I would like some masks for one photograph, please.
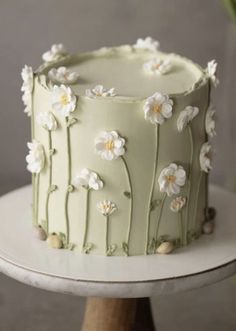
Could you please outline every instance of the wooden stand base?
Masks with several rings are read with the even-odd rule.
[[[127,299],[117,299],[95,298],[88,298],[87,301],[83,325],[82,331],[155,331],[149,298]]]

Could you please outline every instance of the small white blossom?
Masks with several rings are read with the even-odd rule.
[[[159,41],[155,40],[154,39],[150,37],[147,37],[144,39],[141,38],[137,39],[135,46],[134,44],[134,48],[139,49],[144,49],[152,51],[156,51],[159,47]]]
[[[59,112],[62,116],[67,117],[76,109],[76,97],[73,92],[71,88],[64,85],[60,85],[60,86],[55,85],[53,86],[52,97],[52,107],[55,111]]]
[[[25,65],[22,70],[21,72],[21,76],[23,80],[23,85],[22,83],[21,91],[23,92],[22,99],[23,102],[25,106],[24,112],[29,116],[31,116],[32,110],[32,93],[34,82],[33,76],[33,72],[32,67]]]
[[[216,61],[215,60],[211,60],[213,61],[208,62],[207,67],[207,72],[208,76],[210,79],[214,87],[217,87],[219,83],[219,79],[217,77],[217,65],[218,65]]]
[[[158,181],[160,189],[160,192],[164,192],[169,196],[171,196],[175,194],[179,194],[180,190],[180,186],[181,187],[185,185],[186,177],[186,173],[183,167],[181,166],[176,165],[175,163],[171,163],[171,164],[162,170],[159,176]]]
[[[32,141],[34,142],[29,142],[27,145],[29,149],[29,153],[26,157],[27,166],[27,170],[31,172],[32,173],[36,173],[36,174],[40,173],[43,168],[44,168],[45,160],[45,155],[43,145],[35,140]]]
[[[57,83],[66,84],[71,84],[75,83],[78,79],[79,78],[79,74],[77,72],[73,72],[65,67],[63,66],[58,68],[53,68],[48,72],[48,76],[50,80]]]
[[[76,188],[83,187],[87,189],[89,189],[98,190],[103,188],[103,183],[101,179],[99,178],[98,174],[86,168],[83,168],[80,173],[76,175],[72,183]]]
[[[183,131],[185,129],[189,122],[190,122],[197,116],[199,112],[199,108],[197,107],[188,106],[182,111],[181,111],[179,116],[177,120],[177,128],[179,132]]]
[[[149,121],[153,124],[158,124],[162,125],[166,119],[170,118],[172,115],[173,101],[166,95],[162,95],[161,93],[157,92],[154,94],[146,100],[143,108],[145,116],[145,119]]]
[[[38,113],[37,118],[37,123],[43,127],[45,129],[49,131],[55,131],[57,128],[57,123],[56,119],[52,113],[53,112],[46,111],[48,112],[42,112]]]
[[[97,208],[100,213],[101,213],[105,216],[110,216],[113,212],[117,210],[117,208],[115,204],[116,203],[114,203],[109,200],[104,200],[97,203]]]
[[[115,131],[109,131],[111,132],[103,131],[95,140],[95,151],[100,155],[102,159],[107,160],[112,160],[116,159],[121,156],[124,155],[125,151],[125,139],[119,136],[119,134]]]
[[[186,198],[181,196],[179,196],[177,197],[171,201],[170,206],[171,211],[176,212],[178,212],[182,210],[182,209],[186,204]]]
[[[66,55],[67,53],[66,49],[64,45],[60,43],[61,44],[56,44],[52,45],[51,49],[43,54],[42,57],[45,62],[50,62],[55,61]]]
[[[87,89],[85,92],[86,96],[90,98],[103,97],[113,97],[117,94],[115,94],[115,89],[113,88],[107,89],[102,86],[102,85],[98,85],[91,89]]]
[[[209,137],[214,137],[216,134],[215,126],[216,127],[214,116],[215,116],[215,109],[210,105],[209,109],[207,110],[205,124],[206,131]]]
[[[167,73],[171,70],[172,66],[172,64],[170,60],[168,59],[164,59],[154,58],[143,64],[143,68],[146,73],[150,74],[163,75]]]
[[[200,164],[201,170],[207,173],[212,169],[211,162],[211,145],[207,142],[203,144],[200,151]]]

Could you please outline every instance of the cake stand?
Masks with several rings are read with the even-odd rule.
[[[57,250],[49,248],[45,242],[39,241],[32,237],[32,232],[29,209],[31,198],[31,187],[27,186],[12,192],[0,198],[1,229],[0,234],[0,271],[9,276],[26,284],[47,290],[88,297],[83,326],[83,331],[106,331],[155,330],[148,298],[153,295],[168,294],[200,287],[222,280],[236,273],[236,223],[235,216],[236,195],[217,187],[211,187],[210,191],[211,205],[217,208],[216,228],[214,234],[203,236],[186,248],[179,249],[170,255],[156,255],[129,257],[103,257],[88,255],[82,255],[75,251]]]

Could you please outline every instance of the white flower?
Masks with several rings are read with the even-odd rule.
[[[211,145],[207,142],[203,144],[200,151],[200,164],[201,170],[207,173],[212,169],[211,162]]]
[[[150,37],[147,37],[144,39],[141,38],[137,39],[135,46],[134,44],[134,48],[139,49],[146,49],[152,51],[156,51],[159,47],[159,42]]]
[[[53,86],[52,97],[52,108],[63,116],[65,117],[69,116],[69,114],[75,110],[76,106],[76,97],[73,92],[71,88],[64,85],[60,85],[60,86],[55,85]]]
[[[43,145],[41,144],[35,140],[32,141],[34,142],[29,142],[27,145],[29,149],[29,153],[26,157],[27,165],[27,169],[32,173],[40,173],[43,168],[44,168],[45,161],[45,157]]]
[[[180,210],[185,206],[186,202],[186,198],[181,196],[179,196],[177,197],[171,201],[170,206],[171,211],[176,212],[182,211]]]
[[[100,97],[113,97],[117,94],[115,94],[115,89],[113,88],[107,89],[102,86],[102,85],[98,85],[91,89],[87,89],[85,92],[87,97],[93,98]]]
[[[164,60],[156,58],[155,58],[143,64],[143,68],[146,73],[153,74],[162,75],[168,73],[172,67],[172,65],[169,59],[164,59]]]
[[[179,132],[183,131],[183,129],[185,129],[189,122],[193,120],[198,114],[199,112],[199,108],[197,107],[188,106],[182,111],[181,111],[179,116],[177,120],[177,128]]]
[[[218,65],[215,60],[211,60],[213,61],[208,62],[207,67],[207,72],[208,76],[210,79],[214,87],[217,87],[219,83],[219,79],[217,77],[217,65]]]
[[[49,131],[55,131],[57,128],[57,122],[52,112],[47,111],[49,112],[40,112],[37,116],[37,123],[43,127],[45,129]]]
[[[111,132],[103,131],[95,140],[95,148],[96,152],[100,155],[102,159],[107,160],[112,160],[116,159],[121,156],[124,155],[125,151],[125,139],[119,136],[117,132],[115,131],[109,131]]]
[[[208,136],[213,137],[217,134],[216,133],[215,126],[216,126],[214,117],[215,115],[215,109],[210,105],[209,109],[207,110],[205,123],[206,131],[208,135]]]
[[[22,70],[21,72],[21,76],[23,80],[23,85],[22,83],[21,91],[23,91],[22,100],[25,106],[24,112],[27,113],[28,116],[31,116],[32,108],[32,92],[34,83],[33,76],[33,72],[32,67],[25,65]]]
[[[91,189],[98,190],[103,188],[103,183],[101,179],[99,178],[98,174],[86,168],[83,168],[80,173],[76,175],[72,183],[76,188],[83,187],[84,187],[87,189]]]
[[[171,163],[170,165],[162,170],[159,176],[158,181],[160,189],[160,192],[166,192],[168,196],[172,196],[174,194],[179,194],[180,190],[180,187],[184,186],[186,179],[186,173],[183,167],[181,166],[176,165],[175,163]]]
[[[116,203],[114,203],[109,200],[104,200],[97,203],[97,208],[100,213],[101,213],[105,216],[110,216],[113,212],[117,210],[117,208],[115,204]]]
[[[67,53],[66,49],[64,45],[60,43],[61,44],[56,44],[52,45],[51,49],[43,54],[42,57],[45,62],[51,62],[57,60],[62,57],[66,55]]]
[[[75,72],[70,71],[70,70],[63,66],[62,67],[56,68],[52,68],[48,73],[48,75],[49,79],[53,81],[53,82],[65,84],[71,84],[75,83],[78,79],[79,78],[79,74]]]
[[[172,115],[172,111],[173,101],[166,95],[162,95],[161,93],[157,92],[154,94],[146,100],[143,108],[145,115],[145,119],[150,121],[153,124],[160,124],[160,125],[164,123],[165,119],[170,118]]]

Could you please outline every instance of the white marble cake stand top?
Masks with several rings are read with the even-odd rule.
[[[28,211],[31,199],[31,187],[27,186],[12,192],[0,198],[0,271],[24,283],[45,289],[60,292],[86,296],[121,297],[143,297],[180,291],[202,286],[218,281],[236,273],[236,228],[235,211],[236,199],[235,195],[217,187],[211,187],[211,205],[217,208],[216,228],[215,233],[210,236],[205,235],[186,248],[176,250],[172,255],[155,255],[131,257],[106,257],[87,255],[82,255],[77,251],[57,250],[49,248],[45,242],[39,241],[32,237],[32,229]]]

